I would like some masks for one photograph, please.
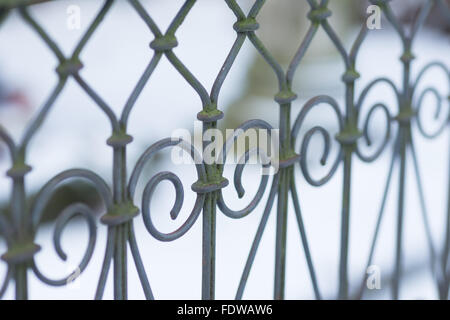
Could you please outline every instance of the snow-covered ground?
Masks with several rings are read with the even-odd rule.
[[[71,80],[30,146],[28,163],[35,168],[27,177],[29,191],[35,191],[47,180],[64,169],[80,167],[93,169],[110,182],[112,153],[105,143],[110,134],[110,127],[106,118],[83,91]],[[81,74],[116,112],[120,111],[150,58],[152,53],[148,46],[153,37],[130,6],[120,4],[113,8],[81,55],[85,68]],[[171,134],[175,128],[193,128],[192,120],[200,109],[199,98],[169,63],[163,58],[138,101],[130,119],[129,130],[135,138],[129,149],[130,168],[145,146]],[[141,252],[155,297],[159,299],[200,298],[201,284],[201,224],[200,220],[183,238],[171,243],[162,243],[152,238],[145,229],[142,218],[138,217],[134,223]],[[298,192],[320,288],[325,297],[334,299],[337,289],[342,179],[342,167],[330,182],[321,188],[308,186],[297,167]],[[1,79],[13,87],[22,88],[36,106],[44,100],[56,82],[56,60],[33,31],[14,14],[0,30],[0,55]],[[206,0],[194,8],[178,34],[180,45],[175,52],[206,87],[210,87],[235,38],[235,33],[230,27],[236,20],[225,4]],[[354,161],[352,188],[350,250],[350,276],[353,285],[357,285],[363,274],[392,152],[392,144],[378,161],[369,165]],[[216,298],[233,298],[263,209],[262,203],[254,213],[238,221],[229,219],[219,212],[217,220]],[[404,244],[404,270],[420,265],[419,272],[406,274],[400,294],[402,298],[436,298],[437,294],[427,262],[428,252],[411,158],[408,159]],[[443,242],[447,195],[448,161],[448,132],[431,142],[418,135],[416,127],[415,134],[428,212],[435,244],[439,249]],[[400,44],[396,35],[386,26],[384,30],[372,32],[364,44],[356,66],[362,76],[358,83],[358,92],[375,77],[386,76],[401,85]],[[79,260],[87,243],[87,227],[76,223],[64,232],[63,245],[69,257],[67,262],[61,263],[51,245],[52,226],[42,226],[37,241],[44,249],[35,257],[44,275],[57,278],[70,272]],[[30,273],[30,297],[42,299],[76,299],[93,297],[98,279],[106,242],[106,229],[100,225],[98,239],[92,261],[77,282],[69,287],[55,288],[44,285]],[[314,298],[292,205],[289,208],[286,297],[290,299]],[[273,290],[275,215],[273,210],[268,223],[243,298],[271,299]],[[194,197],[189,185],[196,180],[194,169],[188,165],[175,168],[186,189],[184,211],[174,223],[168,216],[174,194],[170,186],[163,185],[156,193],[152,208],[158,227],[165,231],[173,230],[183,222],[193,205]],[[393,266],[398,184],[398,168],[396,166],[374,261],[381,269],[381,277],[388,277]],[[70,31],[65,28],[67,0],[50,5],[34,8],[32,12],[68,56],[83,31]],[[429,30],[423,30],[415,45],[414,76],[426,63],[438,59],[450,67],[450,40]],[[238,58],[222,91],[220,105],[226,106],[239,97],[244,88],[246,70],[255,52],[246,46]],[[239,201],[231,185],[223,191],[232,208],[242,207],[252,196],[257,187],[258,168],[247,168],[243,181],[248,194]],[[147,7],[163,30],[168,25],[181,1],[156,1],[147,3]],[[393,115],[397,110],[391,92],[381,86],[370,95],[365,108],[380,100],[388,104]],[[143,295],[130,255],[129,262],[129,298],[143,298]],[[430,72],[422,87],[433,85],[444,94],[448,93],[448,84],[440,72]],[[25,124],[7,117],[12,113],[2,110],[0,122],[19,138]],[[86,2],[83,6],[83,22],[91,20],[100,3]],[[0,201],[8,199],[9,181],[0,177]],[[377,297],[389,298],[389,287],[384,283]],[[112,298],[112,272],[109,277],[105,298]],[[315,121],[329,121],[319,111],[310,116]],[[273,115],[261,112],[258,117],[274,122]],[[9,165],[5,158],[0,163],[0,171],[5,172]],[[383,130],[382,117],[374,125],[374,130]],[[311,157],[313,169],[315,161],[321,156],[319,151]],[[233,168],[229,167],[224,174],[231,180]],[[305,100],[293,104],[297,112]],[[12,284],[5,297],[13,298]],[[263,102],[277,111],[273,101]],[[434,106],[430,105],[430,115],[434,115]],[[5,267],[2,263],[0,271],[4,273]]]

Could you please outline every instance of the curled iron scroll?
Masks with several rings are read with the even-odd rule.
[[[306,180],[313,186],[321,186],[330,180],[336,171],[342,159],[343,152],[341,146],[337,156],[328,173],[322,178],[317,180],[312,177],[309,170],[306,156],[311,139],[316,134],[320,134],[324,140],[324,148],[320,163],[324,166],[327,162],[329,157],[331,145],[331,140],[330,133],[324,128],[320,126],[316,126],[307,131],[301,144],[300,162],[300,166]],[[304,105],[295,122],[291,135],[292,143],[295,147],[295,142],[306,117],[311,110],[316,106],[320,104],[326,104],[331,106],[336,115],[340,131],[342,131],[344,124],[343,116],[336,101],[331,96],[321,95],[323,96],[318,96],[311,99]]]
[[[450,113],[447,109],[447,117],[442,117],[445,119],[442,122],[434,132],[427,132],[424,125],[423,120],[421,116],[421,111],[424,107],[424,100],[426,96],[430,94],[434,96],[436,101],[436,105],[434,119],[437,120],[439,119],[442,112],[443,97],[438,91],[438,90],[432,87],[427,87],[422,91],[418,93],[416,104],[417,120],[418,128],[420,133],[425,137],[429,139],[432,139],[440,135],[446,127],[448,123]],[[420,83],[427,72],[433,68],[440,69],[446,75],[448,82],[448,91],[447,95],[448,109],[450,109],[450,72],[444,64],[439,62],[432,62],[425,66],[420,72],[412,89],[414,94],[416,92]]]
[[[249,204],[240,210],[234,210],[228,207],[223,197],[222,191],[220,192],[217,203],[220,210],[227,216],[234,219],[243,218],[252,212],[260,202],[264,194],[269,179],[269,175],[263,173],[257,192]],[[232,147],[239,137],[243,135],[248,129],[264,129],[270,132],[270,136],[272,137],[273,126],[262,120],[249,120],[241,125],[235,130],[233,135],[227,139],[218,158],[223,173],[223,166]],[[264,167],[270,166],[269,160],[267,155],[263,149],[257,147],[247,150],[241,157],[235,169],[234,178],[234,185],[239,198],[243,197],[245,193],[245,190],[242,184],[242,174],[245,166],[248,162],[251,155],[258,154],[261,158]]]
[[[49,285],[56,286],[63,286],[74,280],[74,277],[81,274],[88,264],[92,256],[94,250],[96,239],[96,222],[94,212],[86,205],[82,203],[74,203],[65,208],[62,213],[57,216],[53,239],[53,244],[58,255],[62,260],[66,260],[67,256],[61,246],[61,238],[62,232],[69,221],[75,216],[79,216],[87,221],[89,229],[89,236],[87,249],[85,251],[82,259],[77,268],[69,275],[61,279],[55,280],[47,277],[41,272],[33,259],[32,269],[37,277],[43,282]],[[112,198],[110,190],[108,186],[103,179],[96,174],[90,171],[81,169],[73,169],[61,173],[49,181],[40,191],[32,207],[31,214],[33,232],[36,233],[40,221],[45,207],[60,184],[70,179],[77,178],[85,179],[92,183],[103,200],[106,207],[111,209],[112,203]]]
[[[376,103],[370,108],[364,121],[363,130],[363,135],[365,139],[367,146],[372,146],[372,139],[369,132],[369,126],[375,112],[379,110],[383,112],[385,119],[386,128],[383,130],[385,133],[382,142],[372,155],[367,156],[362,153],[360,149],[359,145],[357,145],[356,152],[357,156],[364,162],[371,162],[377,159],[381,154],[386,147],[389,141],[391,130],[391,116],[388,107],[383,103]],[[357,102],[356,107],[356,111],[359,119],[361,114],[361,109],[364,103],[366,98],[371,90],[377,85],[382,84],[386,84],[391,87],[396,97],[397,101],[397,105],[400,105],[400,94],[397,88],[394,83],[390,80],[386,78],[377,78],[371,82],[365,87],[360,96]]]
[[[205,194],[197,194],[195,205],[185,223],[178,229],[170,233],[165,233],[161,232],[155,227],[150,214],[150,206],[153,194],[158,184],[166,180],[172,183],[176,192],[176,198],[175,203],[170,213],[170,217],[174,220],[177,218],[183,204],[184,196],[184,192],[182,184],[179,178],[173,172],[162,172],[157,174],[148,181],[145,187],[142,199],[142,212],[144,223],[149,233],[155,238],[161,241],[172,241],[177,239],[184,235],[194,224],[201,212],[205,198]],[[201,182],[206,182],[206,171],[203,162],[200,162],[201,157],[195,149],[193,145],[181,139],[176,139],[166,138],[154,144],[145,151],[138,161],[133,171],[129,182],[128,189],[130,199],[133,199],[138,181],[143,171],[144,167],[156,153],[166,148],[179,147],[188,152],[196,163],[195,164],[197,171],[198,177]]]

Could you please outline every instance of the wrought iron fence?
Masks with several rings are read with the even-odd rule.
[[[154,298],[149,279],[140,255],[133,226],[136,217],[142,212],[145,225],[152,236],[162,241],[172,241],[184,236],[201,216],[202,230],[202,299],[215,299],[215,236],[217,208],[228,217],[239,219],[251,213],[257,206],[268,188],[268,198],[241,277],[236,298],[242,298],[261,238],[276,199],[276,231],[274,299],[283,299],[285,288],[286,244],[288,200],[292,199],[311,280],[316,298],[321,298],[300,209],[300,203],[294,176],[295,164],[299,164],[305,178],[312,186],[321,186],[327,183],[339,168],[343,169],[339,279],[338,299],[362,298],[364,285],[355,297],[349,294],[348,263],[352,164],[355,158],[365,162],[373,162],[385,151],[393,154],[367,263],[369,267],[373,257],[394,166],[399,165],[399,185],[395,264],[395,272],[392,283],[392,298],[398,299],[402,268],[402,241],[405,192],[405,174],[407,157],[412,157],[419,190],[423,220],[440,297],[447,300],[450,281],[448,262],[450,247],[450,204],[446,223],[447,229],[442,252],[438,251],[433,243],[429,227],[412,129],[416,127],[425,138],[434,138],[449,128],[447,119],[436,132],[427,132],[418,114],[427,94],[435,95],[440,112],[447,99],[432,86],[418,93],[418,85],[430,68],[440,68],[448,77],[450,89],[450,74],[447,66],[439,62],[430,62],[413,80],[411,73],[414,40],[433,6],[439,6],[443,14],[450,19],[450,11],[443,0],[425,1],[410,29],[406,28],[393,13],[388,0],[369,1],[380,7],[400,38],[403,46],[403,82],[400,88],[387,78],[374,79],[357,97],[355,93],[355,83],[359,77],[355,64],[360,49],[369,30],[364,24],[350,51],[346,49],[327,19],[333,14],[328,8],[329,0],[308,0],[310,26],[287,70],[282,68],[257,35],[258,26],[257,16],[266,1],[257,0],[247,15],[235,0],[224,0],[237,19],[233,27],[236,32],[236,39],[209,93],[177,56],[174,50],[178,44],[176,33],[195,4],[196,0],[186,0],[166,31],[161,30],[138,0],[128,0],[155,37],[150,45],[153,55],[120,115],[116,115],[108,104],[93,90],[80,73],[83,66],[80,57],[86,44],[107,15],[114,1],[107,0],[71,55],[66,57],[49,35],[29,13],[28,7],[44,0],[1,0],[0,11],[3,18],[12,10],[17,10],[25,22],[32,28],[58,59],[59,65],[56,70],[60,80],[19,142],[15,142],[4,128],[0,127],[0,137],[8,148],[12,166],[7,175],[11,180],[10,213],[0,215],[0,231],[7,244],[7,251],[1,257],[7,264],[7,272],[0,289],[0,297],[13,282],[17,299],[28,299],[27,277],[29,269],[41,281],[52,286],[64,286],[73,274],[61,279],[47,278],[36,266],[34,257],[41,247],[34,241],[45,207],[58,187],[71,178],[82,178],[95,186],[107,209],[101,220],[107,231],[107,242],[95,298],[102,299],[110,268],[113,263],[114,299],[127,299],[127,262],[129,246],[147,300]],[[198,179],[191,188],[197,194],[194,208],[184,224],[173,233],[162,233],[154,225],[148,208],[156,186],[163,181],[170,181],[176,189],[176,201],[170,215],[175,219],[180,211],[183,201],[184,193],[180,179],[171,172],[161,172],[147,182],[140,209],[134,202],[136,186],[146,163],[161,149],[182,147],[194,156],[195,149],[186,142],[166,138],[147,148],[128,176],[127,147],[133,139],[127,132],[128,119],[141,92],[164,56],[198,94],[202,103],[197,119],[203,122],[203,130],[215,128],[224,115],[217,103],[221,88],[244,43],[248,39],[271,67],[278,81],[278,92],[274,100],[279,106],[280,154],[279,169],[269,185],[270,177],[262,177],[256,196],[244,210],[234,211],[227,206],[222,195],[222,189],[228,186],[221,164],[196,164]],[[112,134],[107,143],[113,150],[113,184],[111,188],[97,173],[83,169],[74,169],[60,173],[43,186],[31,208],[27,208],[25,186],[27,174],[33,169],[27,165],[27,146],[44,123],[49,112],[66,85],[69,78],[73,78],[109,119]],[[292,125],[291,103],[298,97],[291,89],[297,69],[320,27],[324,30],[342,57],[345,67],[342,80],[345,85],[345,105],[341,107],[333,97],[325,95],[314,97],[304,105]],[[333,136],[324,128],[316,125],[303,136],[299,152],[293,149],[306,116],[319,104],[329,104],[337,117],[340,132],[333,139],[341,146],[329,172],[321,179],[312,178],[305,156],[313,136],[320,135],[325,143],[322,159],[323,164],[330,162],[329,155]],[[88,247],[79,266],[79,271],[83,271],[91,259],[96,241],[96,221],[91,208],[84,203],[76,203],[67,207],[58,217],[54,235],[54,244],[60,258],[65,259],[66,255],[60,245],[61,232],[72,217],[81,215],[89,224]],[[361,107],[372,88],[382,83],[390,86],[397,99],[397,114],[391,114],[387,106],[379,103],[371,107],[366,119],[361,119]],[[369,156],[360,149],[361,142],[370,145],[371,139],[368,128],[375,111],[382,111],[385,117],[385,132],[383,143]],[[272,129],[264,120],[252,120],[239,126],[243,131],[253,128]],[[242,168],[242,164],[236,168],[235,187],[240,192]],[[394,140],[393,149],[388,149],[390,138]],[[390,136],[394,126],[398,128],[394,137]]]

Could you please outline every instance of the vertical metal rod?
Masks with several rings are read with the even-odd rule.
[[[354,99],[355,97],[355,81],[360,76],[353,76],[347,80],[344,74],[343,80],[345,84],[345,128],[338,134],[341,136],[346,136],[354,138],[354,141],[345,141],[349,138],[338,140],[343,150],[343,188],[342,195],[341,228],[339,270],[338,299],[345,300],[349,299],[348,266],[349,238],[350,228],[350,215],[351,193],[351,178],[352,158],[356,145],[357,141],[361,134],[358,129],[358,124]],[[347,64],[347,73],[358,75],[354,70],[354,60]],[[349,69],[351,64],[353,69]]]
[[[339,260],[339,278],[338,299],[343,300],[347,300],[349,297],[348,286],[349,288],[348,277],[348,259],[349,243],[350,221],[351,186],[352,156],[356,146],[356,140],[353,142],[348,142],[343,140],[338,142],[340,142],[343,149],[343,181],[341,221],[340,257]],[[339,135],[344,135],[355,136],[359,134],[359,130],[357,128],[357,123],[354,99],[355,82],[356,78],[352,80],[344,80],[345,84],[345,127]]]
[[[127,237],[126,230],[127,224],[123,224],[116,227],[116,239],[114,259],[114,296],[116,300],[127,300],[127,249],[126,245]]]
[[[397,226],[396,233],[396,249],[395,258],[394,275],[392,283],[392,296],[394,300],[399,300],[399,288],[401,275],[402,261],[402,242],[403,232],[404,210],[404,197],[405,193],[406,173],[406,164],[407,134],[407,128],[401,127],[399,131],[400,151],[399,150],[400,158],[399,190],[398,199]]]
[[[290,185],[290,179],[289,168],[282,168],[280,171],[280,177],[278,190],[276,227],[275,264],[274,293],[274,299],[279,300],[284,299],[285,283],[286,255],[287,222],[287,215],[288,197]],[[280,131],[280,159],[285,159],[289,157],[291,153],[290,130],[290,123],[291,103],[280,104],[280,117],[279,121]]]
[[[114,298],[117,300],[127,300],[127,242],[128,236],[127,234],[128,224],[126,223],[116,226],[116,233],[114,249],[114,259],[113,263],[114,267]],[[119,147],[114,147],[113,181],[114,199],[114,203],[117,205],[122,205],[126,198],[125,191],[126,193],[126,149],[123,145]]]
[[[411,50],[411,39],[407,38],[403,42],[404,52],[401,58],[403,66],[403,90],[401,104],[399,107],[400,111],[399,118],[399,129],[398,133],[399,137],[399,147],[400,165],[399,182],[398,205],[397,219],[396,242],[396,247],[394,273],[392,281],[392,296],[394,300],[399,300],[399,294],[402,263],[402,242],[403,234],[404,208],[406,176],[406,158],[407,146],[411,138],[411,119],[413,112],[411,104],[412,94],[410,84],[411,62],[413,56]]]
[[[450,281],[449,282],[447,271],[448,263],[450,248],[450,162],[449,160],[448,182],[448,186],[447,195],[448,193],[447,202],[447,219],[445,229],[445,241],[444,246],[441,263],[442,263],[442,269],[444,272],[443,279],[441,279],[441,283],[439,293],[439,298],[442,300],[447,300],[448,296]]]
[[[211,192],[206,195],[203,210],[202,239],[202,300],[215,300],[215,257],[216,235],[216,222],[217,192],[215,192]],[[206,165],[207,179],[213,182],[217,180],[221,175],[221,174],[216,165]],[[208,130],[217,128],[217,122],[203,123],[203,132]],[[204,150],[206,146],[206,142],[204,140],[203,149]]]
[[[24,182],[24,176],[13,177],[13,188],[11,202],[11,212],[13,221],[14,221],[16,241],[20,242],[28,240],[26,238],[30,236],[28,233],[29,229],[27,224],[26,203],[25,187]],[[15,292],[16,300],[27,300],[28,298],[27,269],[28,267],[26,263],[21,263],[14,266]]]
[[[339,277],[339,289],[338,298],[342,300],[348,299],[348,260],[349,240],[350,208],[351,179],[352,154],[352,150],[346,147],[345,146],[344,155],[344,162],[343,193],[342,204],[341,227],[340,254]]]
[[[25,264],[19,264],[15,266],[15,283],[16,291],[15,296],[16,300],[27,300],[28,298],[28,293],[27,272],[27,265]]]
[[[287,207],[289,188],[289,174],[288,169],[282,169],[280,175],[280,179],[278,191],[277,219],[276,230],[276,243],[275,266],[274,299],[279,300],[284,299],[285,279],[286,257],[286,246],[287,224]]]
[[[216,234],[215,230],[216,216],[216,207],[217,197],[216,193],[211,193],[206,196],[203,212],[203,252],[202,275],[202,300],[213,300],[215,297],[215,238]]]
[[[22,239],[26,237],[28,229],[27,226],[27,219],[25,203],[26,203],[26,196],[25,191],[24,176],[20,177],[13,177],[13,186],[11,202],[11,208],[12,220],[14,221],[14,225],[16,229],[16,235],[15,235],[18,239]]]
[[[123,300],[122,279],[122,272],[123,274],[122,267],[121,259],[122,257],[121,252],[123,251],[122,249],[121,242],[122,234],[120,226],[116,228],[116,239],[115,244],[113,266],[114,264],[114,299],[117,300]]]

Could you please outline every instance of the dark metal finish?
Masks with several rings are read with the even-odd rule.
[[[257,17],[266,0],[257,0],[246,15],[235,0],[224,0],[238,21],[232,26],[236,32],[236,39],[210,91],[206,89],[177,56],[174,49],[179,45],[175,35],[197,0],[186,0],[166,31],[161,31],[139,0],[128,0],[154,36],[149,46],[153,55],[125,105],[119,117],[79,74],[83,67],[80,57],[85,46],[110,10],[115,0],[105,0],[103,6],[70,57],[66,57],[47,33],[29,13],[28,6],[46,1],[40,0],[0,0],[2,14],[16,9],[28,25],[32,28],[58,59],[58,83],[18,143],[14,141],[6,130],[0,127],[0,138],[8,148],[12,164],[7,173],[12,182],[10,201],[11,215],[0,214],[0,233],[9,248],[2,256],[8,267],[0,288],[0,298],[14,280],[16,299],[28,299],[27,271],[31,270],[42,282],[54,286],[64,286],[76,273],[83,272],[91,259],[96,242],[96,221],[92,208],[82,203],[74,203],[61,212],[56,222],[53,241],[58,255],[64,261],[67,257],[60,244],[61,232],[73,216],[84,217],[89,227],[88,247],[76,271],[61,279],[52,279],[40,272],[33,256],[41,249],[34,241],[45,207],[58,187],[68,179],[81,178],[94,185],[107,210],[100,221],[108,231],[104,258],[95,295],[96,300],[102,298],[111,264],[113,268],[114,299],[127,299],[127,267],[129,246],[146,299],[154,299],[148,275],[141,258],[134,231],[134,220],[141,212],[147,232],[160,241],[174,241],[188,232],[201,216],[202,230],[202,299],[215,299],[216,224],[217,208],[228,217],[235,219],[243,218],[255,210],[270,185],[262,217],[254,238],[237,290],[236,299],[242,299],[257,250],[276,199],[276,217],[274,299],[283,299],[285,291],[286,251],[289,200],[292,201],[313,289],[318,300],[321,296],[301,210],[301,194],[296,187],[294,171],[297,161],[307,182],[318,187],[329,182],[342,164],[343,176],[338,299],[363,298],[365,277],[356,295],[349,290],[348,266],[351,217],[351,197],[352,165],[355,160],[371,163],[390,147],[392,128],[397,128],[392,149],[392,159],[366,266],[372,262],[395,165],[399,166],[399,185],[394,275],[392,283],[392,297],[397,300],[401,295],[403,231],[404,231],[407,158],[411,156],[419,191],[422,215],[438,292],[441,299],[447,299],[450,283],[449,265],[450,245],[450,201],[448,207],[445,242],[440,253],[432,240],[411,123],[417,123],[418,132],[431,140],[447,130],[449,116],[435,132],[428,132],[420,116],[426,95],[432,94],[437,100],[437,116],[443,111],[444,100],[450,100],[432,87],[417,92],[424,75],[432,68],[440,69],[448,78],[450,94],[450,74],[447,66],[439,62],[433,62],[424,67],[414,80],[411,75],[414,39],[435,4],[449,17],[450,12],[443,0],[425,1],[410,30],[406,30],[393,13],[387,0],[373,0],[369,1],[379,6],[400,37],[403,45],[403,85],[399,89],[391,80],[384,78],[375,79],[356,97],[355,84],[359,77],[356,67],[357,55],[369,31],[364,24],[350,50],[346,49],[328,20],[332,13],[328,8],[328,0],[307,0],[311,9],[307,16],[311,25],[288,67],[285,71],[256,34],[259,27]],[[128,176],[127,147],[134,140],[127,132],[128,119],[135,103],[164,55],[198,95],[201,103],[197,119],[203,122],[203,130],[214,129],[223,117],[218,101],[222,86],[244,43],[248,39],[271,68],[278,82],[278,93],[273,97],[279,108],[279,170],[273,178],[263,174],[256,196],[241,210],[230,210],[221,192],[229,183],[223,175],[225,162],[207,164],[202,159],[202,151],[182,140],[164,139],[150,146],[142,155]],[[88,169],[74,169],[60,173],[43,186],[31,208],[26,207],[26,175],[32,170],[26,160],[28,144],[39,130],[70,77],[74,80],[105,114],[111,125],[111,136],[107,141],[113,152],[112,186],[108,186],[103,178]],[[160,172],[148,181],[143,192],[141,207],[134,203],[136,187],[145,166],[156,153],[168,148],[182,148],[196,160],[197,181],[192,181],[192,190],[196,195],[195,204],[185,222],[177,230],[165,234],[156,228],[150,214],[152,195],[160,182],[170,181],[177,196],[169,217],[176,220],[182,207],[185,194],[180,180],[173,172]],[[324,30],[342,58],[345,67],[342,77],[345,88],[345,102],[343,107],[330,96],[322,95],[311,98],[294,118],[291,113],[291,104],[297,97],[292,85],[297,69],[320,27]],[[328,104],[336,117],[339,133],[333,138],[328,130],[320,126],[313,126],[302,138],[299,134],[310,111],[320,104]],[[378,102],[370,108],[365,118],[361,118],[361,110],[370,91],[379,84],[389,85],[397,98],[398,115],[391,115],[387,105]],[[327,174],[319,179],[313,178],[306,157],[312,137],[317,134],[323,138],[325,145],[320,164],[331,163]],[[382,111],[385,117],[383,141],[369,156],[361,152],[361,143],[371,146],[369,126],[376,111]],[[274,129],[264,120],[251,120],[238,127],[237,134],[226,141],[219,159],[224,160],[239,136],[249,129]],[[267,157],[261,150],[248,150],[242,163],[235,166],[234,185],[239,197],[243,197],[242,172],[251,154],[257,152],[262,157]],[[335,141],[339,149],[336,159],[330,160],[331,144]],[[301,137],[299,153],[294,150]]]

